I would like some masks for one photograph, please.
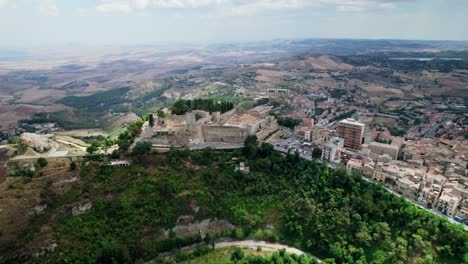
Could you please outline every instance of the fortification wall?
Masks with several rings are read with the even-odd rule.
[[[171,140],[170,142],[169,138],[165,137],[156,137],[152,138],[148,141],[155,145],[171,145]]]
[[[233,109],[229,111],[222,114],[217,117],[218,118],[218,122],[222,125],[223,125],[239,112],[237,109]]]
[[[249,134],[247,130],[240,128],[236,127],[220,126],[208,126],[202,125],[202,134],[206,142],[219,142],[238,143],[242,143],[246,139]]]

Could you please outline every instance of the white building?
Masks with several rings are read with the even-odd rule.
[[[327,161],[330,162],[339,163],[341,160],[341,151],[344,145],[344,140],[341,138],[335,137],[331,137],[333,138],[330,138],[329,142],[323,145],[322,148],[322,159]]]
[[[443,191],[439,199],[438,200],[436,208],[440,211],[450,216],[456,215],[455,214],[457,209],[460,204],[461,200],[461,197],[455,194],[447,192],[448,191]]]

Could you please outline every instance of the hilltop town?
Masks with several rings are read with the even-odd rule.
[[[404,237],[409,241],[408,254],[398,259],[397,253],[389,253],[389,259],[409,263],[430,251],[435,260],[459,258],[463,250],[459,243],[446,242],[442,231],[434,239],[425,234],[437,230],[450,230],[450,239],[460,241],[464,239],[462,230],[468,228],[468,102],[465,95],[468,71],[464,52],[448,54],[463,57],[437,59],[445,53],[433,52],[434,60],[420,61],[392,59],[396,55],[381,53],[333,54],[295,53],[289,47],[265,55],[260,51],[242,53],[242,58],[213,63],[215,54],[198,51],[200,58],[177,61],[165,70],[160,61],[115,61],[98,64],[95,69],[65,66],[48,71],[8,72],[0,77],[12,91],[0,96],[4,113],[0,113],[0,227],[0,249],[8,252],[11,260],[24,257],[57,259],[69,255],[87,262],[85,250],[94,257],[107,252],[99,247],[94,253],[95,239],[91,227],[107,228],[107,237],[120,252],[130,252],[130,244],[136,245],[135,257],[147,261],[183,246],[210,241],[211,237],[259,238],[274,242],[303,236],[297,230],[308,232],[298,244],[311,252],[320,247],[319,257],[332,257],[343,263],[338,252],[347,252],[351,264],[364,256],[350,252],[366,252],[371,260],[381,250],[372,247],[374,242],[381,244]],[[32,83],[38,86],[25,91],[19,86]],[[43,96],[27,97],[35,89],[40,90]],[[327,227],[319,231],[307,229],[326,223]],[[435,224],[421,228],[419,219]],[[407,233],[401,230],[401,224],[415,230]],[[105,76],[116,73],[123,74],[115,79]],[[418,238],[428,242],[421,247]],[[398,249],[392,243],[384,248]],[[236,57],[226,51],[226,58]],[[125,229],[129,222],[135,229]],[[338,217],[340,221],[324,221]]]

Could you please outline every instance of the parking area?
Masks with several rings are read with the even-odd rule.
[[[298,152],[301,156],[311,158],[312,156],[312,151],[314,147],[312,143],[304,141],[295,135],[291,129],[285,127],[281,127],[275,134],[266,141],[271,144],[276,148],[283,152],[288,152],[293,153]]]

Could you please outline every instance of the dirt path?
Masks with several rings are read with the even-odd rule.
[[[60,139],[55,140],[61,143],[73,146],[85,152],[86,152],[86,147],[78,145],[78,144],[68,141]]]

